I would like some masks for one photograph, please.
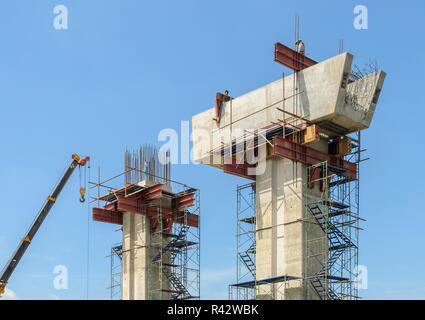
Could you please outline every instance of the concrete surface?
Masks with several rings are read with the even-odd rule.
[[[123,300],[154,300],[169,299],[171,295],[161,289],[169,289],[170,285],[161,270],[159,265],[150,263],[159,251],[170,239],[163,237],[161,232],[151,232],[150,227],[150,222],[146,215],[129,212],[123,213],[123,225],[122,229],[123,241],[122,270],[122,279],[121,292]],[[171,198],[156,200],[152,204],[171,207]],[[157,183],[145,180],[138,183],[142,186],[150,186]],[[163,262],[166,263],[170,261],[170,254],[166,253],[163,257]],[[161,268],[169,268],[166,265]]]
[[[368,128],[371,122],[385,77],[385,73],[380,71],[365,78],[349,84],[348,79],[354,57],[349,53],[343,53],[299,72],[296,81],[298,89],[294,91],[294,75],[292,74],[282,79],[277,80],[260,88],[233,99],[223,104],[222,119],[218,125],[215,120],[215,109],[211,108],[192,117],[192,122],[194,151],[194,160],[206,164],[214,165],[210,157],[210,152],[220,147],[222,142],[227,143],[231,140],[242,136],[246,130],[250,131],[266,129],[283,118],[283,113],[276,108],[280,108],[308,119],[313,122],[321,124],[327,123],[338,127],[348,133]],[[356,92],[357,102],[353,97]]]

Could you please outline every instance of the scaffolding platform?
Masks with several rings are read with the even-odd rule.
[[[293,276],[283,275],[284,276],[279,276],[273,277],[257,280],[249,281],[241,283],[232,284],[231,286],[234,287],[255,288],[254,287],[261,285],[277,283],[289,281],[294,280],[299,280],[302,278]]]

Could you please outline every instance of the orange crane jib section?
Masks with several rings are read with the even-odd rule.
[[[295,71],[300,71],[316,64],[317,62],[298,52],[278,42],[275,45],[274,57],[274,61],[283,65]]]

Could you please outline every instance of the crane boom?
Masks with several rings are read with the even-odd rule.
[[[51,195],[49,195],[28,231],[21,241],[11,258],[8,262],[0,275],[0,296],[3,295],[6,286],[9,279],[37,232],[50,211],[67,182],[74,171],[79,166],[84,166],[89,161],[89,157],[80,158],[77,154],[72,154],[72,160],[65,172],[55,187]]]

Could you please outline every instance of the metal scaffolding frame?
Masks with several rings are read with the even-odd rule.
[[[109,286],[110,294],[110,300],[121,300],[121,287],[122,265],[122,244],[117,244],[111,247],[110,260],[110,288]]]
[[[309,166],[304,166],[305,182],[303,197],[305,209],[303,222],[304,226],[305,262],[307,271],[301,278],[284,275],[260,280],[256,279],[255,265],[256,245],[255,206],[256,200],[255,183],[251,183],[237,187],[237,272],[236,283],[229,285],[229,299],[244,300],[259,299],[259,290],[265,297],[267,292],[272,299],[277,295],[284,296],[287,289],[291,288],[293,283],[297,281],[298,287],[302,285],[305,299],[339,300],[353,300],[360,299],[357,286],[359,245],[360,217],[360,199],[359,195],[360,177],[360,167],[362,150],[360,132],[350,135],[352,143],[352,152],[342,158],[355,164],[357,168],[356,179],[351,179],[343,175],[342,171],[325,161]],[[313,185],[319,185],[320,195],[312,194],[310,190]]]
[[[194,215],[200,216],[200,191],[196,189],[194,206],[190,209],[186,209],[184,219],[186,223],[180,224],[175,224],[174,234],[178,234],[178,241],[176,241],[172,256],[173,272],[181,283],[185,286],[186,290],[184,295],[179,298],[182,299],[200,299],[200,223],[198,223],[198,227],[190,227],[187,222],[187,213]]]
[[[195,194],[194,206],[184,209],[182,220],[179,224],[174,223],[171,230],[168,232],[163,224],[162,213],[162,205],[159,209],[158,227],[151,234],[151,241],[149,247],[149,252],[150,262],[148,266],[150,276],[148,280],[150,300],[158,299],[185,300],[200,299],[200,226],[196,227],[191,227],[188,222],[188,215],[200,215],[200,194],[199,190],[181,185],[183,190],[175,195],[180,195],[184,193],[192,192]]]
[[[98,221],[119,224],[123,224],[123,213],[130,210],[117,209],[121,205],[126,205],[134,209],[134,214],[143,214],[148,219],[150,228],[149,241],[142,246],[147,246],[147,299],[164,299],[183,300],[200,298],[200,190],[170,179],[170,172],[169,165],[159,163],[157,150],[151,146],[147,146],[132,154],[126,151],[125,156],[125,171],[102,182],[99,169],[97,182],[90,182],[90,189],[97,189],[97,196],[91,197],[91,203],[96,203],[93,216]],[[121,299],[122,279],[122,261],[126,254],[132,254],[137,248],[127,248],[123,252],[123,243],[112,246],[110,257],[111,261],[110,290],[111,299]],[[141,179],[151,181],[147,184],[140,184]],[[141,168],[149,169],[145,173]],[[168,152],[165,157],[170,157]]]
[[[305,262],[308,270],[305,279],[306,286],[311,287],[321,300],[354,300],[359,299],[357,284],[357,274],[359,246],[360,217],[359,206],[359,187],[360,183],[359,168],[361,157],[360,133],[356,133],[351,138],[353,142],[353,152],[343,158],[357,165],[357,179],[352,180],[335,173],[335,168],[331,168],[327,161],[307,167],[308,184],[319,183],[322,192],[319,199],[305,199],[305,240],[306,249]],[[319,170],[320,175],[314,174],[314,170]],[[322,232],[317,232],[319,226]]]
[[[250,183],[237,187],[237,233],[236,237],[237,247],[237,266],[236,285],[229,285],[229,299],[246,300],[250,300],[255,299],[256,293],[255,286],[256,276],[256,269],[255,259],[256,253],[256,204],[255,183]]]
[[[256,183],[249,183],[237,187],[236,191],[237,199],[237,236],[236,234],[237,250],[237,268],[236,283],[229,285],[228,294],[230,300],[251,300],[268,298],[276,299],[276,295],[283,295],[293,282],[302,283],[302,278],[285,275],[266,278],[258,280],[256,278]]]
[[[199,223],[200,209],[200,191],[174,181],[169,183],[173,188],[173,193],[167,193],[167,197],[158,201],[155,205],[158,224],[151,232],[148,247],[149,257],[147,286],[148,284],[148,299],[157,300],[168,299],[177,300],[200,299],[200,227]],[[111,299],[119,299],[121,295],[122,272],[123,244],[112,245],[110,257],[111,261],[110,294]],[[171,201],[183,195],[194,193],[194,200],[192,206],[184,209],[179,216],[179,223],[173,223],[172,228],[168,230],[164,224],[163,213],[166,209],[162,202],[167,200]],[[188,220],[195,215],[198,216],[198,226],[194,227]],[[179,188],[180,192],[174,192]]]

